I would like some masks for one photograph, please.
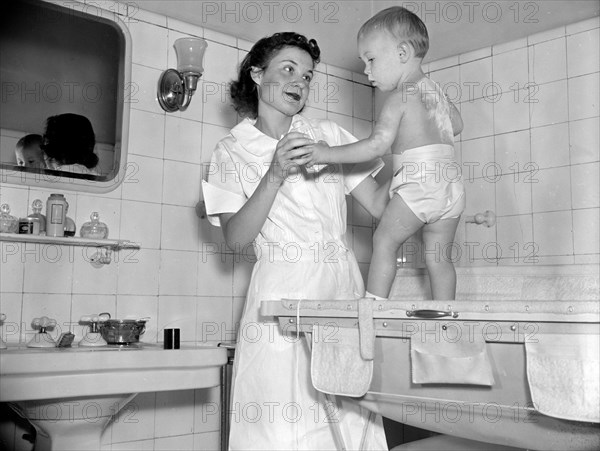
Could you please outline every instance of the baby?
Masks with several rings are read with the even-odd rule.
[[[42,136],[37,134],[28,134],[19,140],[16,145],[15,154],[18,165],[28,168],[37,168],[44,169],[46,168],[45,155],[41,147],[43,140]]]
[[[418,230],[423,229],[423,240],[425,248],[425,261],[429,275],[433,299],[448,300],[455,298],[456,276],[450,255],[443,255],[451,250],[457,226],[465,205],[465,196],[459,167],[455,160],[453,136],[462,130],[462,120],[457,110],[444,96],[439,86],[426,77],[421,68],[422,61],[429,47],[428,33],[424,23],[413,13],[402,7],[391,7],[376,14],[363,25],[358,34],[358,50],[370,82],[382,91],[389,93],[376,124],[369,138],[350,144],[330,148],[324,141],[306,146],[310,159],[307,166],[320,163],[356,163],[382,157],[391,146],[394,172],[390,189],[390,199],[373,238],[373,255],[367,282],[367,297],[387,299],[395,277],[397,252],[402,244]]]

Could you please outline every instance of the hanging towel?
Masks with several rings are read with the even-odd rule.
[[[458,334],[457,338],[450,340],[441,336],[437,333],[428,333],[425,329],[411,336],[411,350],[412,382],[420,384],[434,383],[457,384],[466,384],[490,386],[494,384],[494,379],[491,364],[488,356],[486,344],[482,334],[470,334],[466,333]]]
[[[569,420],[600,423],[600,347],[598,335],[552,334],[541,334],[535,336],[535,342],[526,342],[527,376],[534,408],[541,413],[550,416]]]
[[[362,358],[360,351],[360,336],[358,328],[338,327],[334,333],[324,330],[324,326],[314,324],[312,332],[312,346],[311,377],[314,388],[324,393],[346,396],[357,397],[363,396],[369,389],[373,373],[373,360],[366,360]]]

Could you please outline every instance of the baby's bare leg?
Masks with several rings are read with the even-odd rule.
[[[442,219],[430,224],[426,224],[423,229],[423,240],[425,248],[425,260],[430,280],[432,294],[433,300],[451,300],[455,299],[456,291],[456,274],[450,253],[452,249],[451,243],[454,241],[456,231],[460,218],[450,218],[448,219]]]
[[[399,195],[395,194],[387,205],[373,238],[373,253],[368,278],[367,291],[387,299],[396,274],[396,262],[398,250],[404,242],[424,225],[414,214]]]

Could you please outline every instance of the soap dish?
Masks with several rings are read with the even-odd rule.
[[[107,239],[109,230],[105,223],[99,221],[99,216],[98,212],[93,212],[90,216],[91,221],[87,222],[82,225],[80,231],[80,236],[84,238],[97,239]]]

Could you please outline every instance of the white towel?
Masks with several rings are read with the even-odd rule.
[[[358,328],[337,327],[333,332],[317,324],[313,325],[312,342],[311,377],[314,388],[324,393],[346,396],[357,397],[363,396],[369,389],[373,373],[373,360],[367,360],[362,358],[360,350],[360,341]]]
[[[552,334],[540,334],[535,336],[535,341],[525,343],[527,362],[527,375],[534,408],[541,413],[553,417],[577,421],[600,423],[600,345],[598,335]]]

